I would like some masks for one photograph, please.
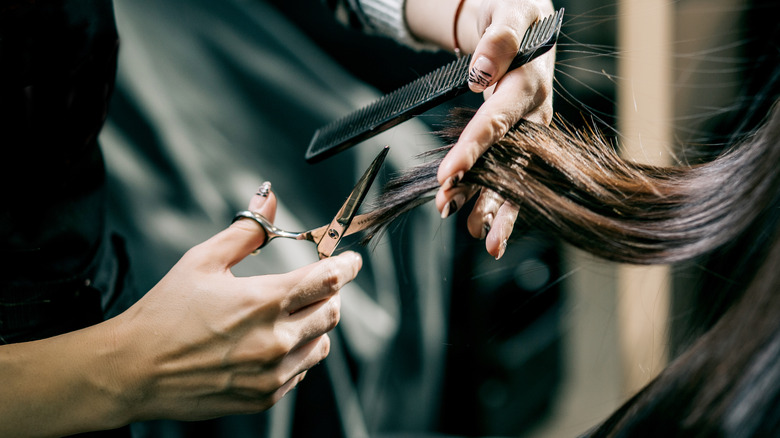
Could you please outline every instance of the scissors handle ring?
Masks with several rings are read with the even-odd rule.
[[[251,219],[258,223],[266,234],[266,238],[262,244],[257,248],[258,250],[264,247],[273,239],[278,237],[282,237],[296,239],[300,239],[303,233],[299,233],[291,232],[280,229],[272,224],[269,220],[259,213],[247,210],[237,212],[232,222],[245,218]]]

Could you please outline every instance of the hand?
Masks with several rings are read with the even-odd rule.
[[[484,92],[485,100],[463,131],[458,141],[443,160],[437,174],[441,187],[436,196],[436,204],[443,217],[451,215],[476,193],[457,184],[486,150],[502,137],[521,119],[527,119],[538,123],[549,124],[552,117],[552,92],[554,65],[554,50],[513,71],[506,71],[518,50],[525,31],[533,22],[554,13],[552,2],[548,0],[465,0],[457,24],[458,41],[463,52],[473,52],[469,88],[475,92]],[[472,236],[486,239],[486,250],[497,259],[502,256],[517,216],[517,208],[505,202],[494,193],[483,190],[468,220],[468,228]],[[419,37],[453,49],[452,22],[446,22],[454,16],[457,0],[408,0],[407,21],[412,32]],[[453,14],[433,13],[434,4],[438,4],[439,12],[448,5]],[[445,24],[431,25],[429,20],[436,20]]]
[[[240,220],[221,233],[188,251],[163,279],[137,303],[127,311],[113,320],[120,349],[116,365],[127,408],[132,414],[132,421],[156,418],[195,420],[231,414],[256,412],[269,408],[303,379],[306,371],[326,357],[330,346],[327,332],[334,328],[339,319],[340,309],[339,289],[357,275],[362,263],[359,254],[348,252],[326,259],[286,274],[241,278],[234,277],[229,270],[263,242],[264,234],[254,221]],[[248,207],[273,220],[276,202],[273,192],[267,197],[255,196]]]

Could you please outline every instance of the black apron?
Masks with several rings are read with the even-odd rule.
[[[0,343],[13,343],[40,339],[79,329],[103,321],[103,310],[120,291],[115,285],[123,283],[127,266],[120,239],[105,235],[105,173],[97,137],[106,115],[115,76],[118,42],[111,1],[101,0],[7,0],[0,5]],[[129,436],[128,427],[104,435]]]

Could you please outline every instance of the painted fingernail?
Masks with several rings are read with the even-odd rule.
[[[463,177],[463,173],[464,172],[460,171],[459,172],[447,179],[442,186],[442,190],[446,191],[451,189],[457,187]]]
[[[505,240],[501,243],[498,256],[497,255],[496,260],[498,260],[502,258],[504,254],[508,244],[507,240]]]
[[[482,240],[484,240],[491,229],[491,225],[493,221],[493,214],[491,213],[485,217],[485,221],[482,228],[482,232],[480,238]]]
[[[455,195],[454,195],[450,202],[445,205],[442,212],[441,218],[444,219],[450,216],[456,212],[462,205],[465,201],[465,196],[460,193]]]
[[[490,60],[483,56],[480,56],[473,65],[469,73],[469,83],[472,84],[477,91],[482,91],[488,87],[496,71],[496,67]]]
[[[443,208],[441,214],[441,218],[444,219],[448,217],[450,213],[450,206],[451,202],[448,202]]]
[[[271,182],[267,181],[261,184],[256,194],[262,197],[266,197],[270,194],[271,188]]]
[[[488,223],[484,224],[482,228],[482,232],[480,238],[480,240],[484,240],[487,236],[490,231],[491,227]]]

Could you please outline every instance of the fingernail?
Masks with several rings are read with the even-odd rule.
[[[447,203],[443,209],[442,213],[441,218],[444,219],[450,216],[456,212],[462,205],[465,201],[465,196],[459,192],[458,194],[454,195],[452,199]]]
[[[441,218],[444,219],[448,217],[449,216],[450,206],[450,202],[449,202],[445,204],[441,213]]]
[[[482,91],[488,87],[492,79],[495,74],[496,68],[494,64],[490,60],[483,56],[480,56],[473,65],[469,73],[469,83],[475,85],[475,90]]]
[[[498,256],[497,255],[496,260],[498,260],[502,258],[504,254],[508,243],[507,240],[505,240],[501,243]]]
[[[459,184],[463,177],[463,173],[464,172],[460,171],[459,172],[447,179],[445,182],[442,186],[442,190],[446,191],[456,187]]]
[[[482,232],[480,238],[480,240],[484,240],[487,236],[490,231],[491,227],[490,224],[485,223],[482,228]]]
[[[486,215],[484,225],[483,223],[482,233],[480,237],[481,240],[484,240],[491,229],[491,225],[493,220],[493,213]]]
[[[264,181],[260,186],[256,194],[262,197],[266,197],[270,194],[271,188],[271,182],[267,181]]]

